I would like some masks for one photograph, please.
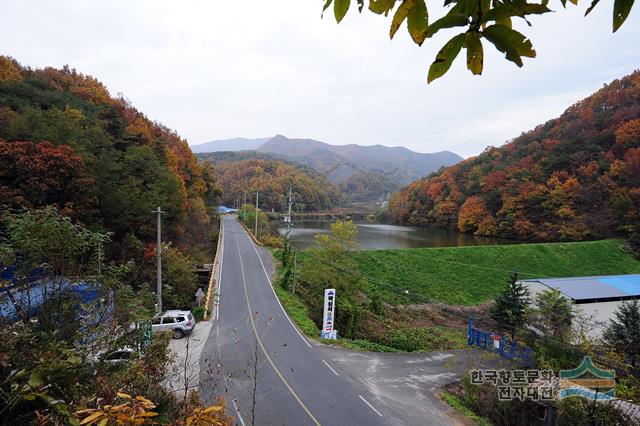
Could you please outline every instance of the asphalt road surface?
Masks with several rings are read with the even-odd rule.
[[[224,215],[220,279],[218,283],[219,303],[213,313],[213,326],[200,358],[200,387],[204,402],[211,402],[215,396],[221,396],[227,401],[229,412],[236,416],[239,425],[397,425],[414,424],[416,418],[406,418],[391,407],[387,407],[365,386],[332,361],[319,347],[302,336],[284,312],[273,290],[270,279],[274,267],[268,251],[256,246],[234,217]],[[430,418],[426,415],[421,424],[443,424],[444,417]]]

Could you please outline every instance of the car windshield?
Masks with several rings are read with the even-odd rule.
[[[191,322],[194,318],[191,312],[190,311],[187,315],[187,317]]]

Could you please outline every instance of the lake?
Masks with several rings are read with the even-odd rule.
[[[440,247],[509,244],[514,244],[516,241],[496,238],[480,237],[459,233],[455,231],[428,227],[403,226],[382,224],[356,224],[358,229],[357,238],[358,247],[364,250],[432,247]],[[317,221],[315,222],[301,222],[295,223],[291,231],[291,235],[293,246],[298,249],[304,249],[314,244],[314,235],[321,233],[329,234],[330,221]],[[278,229],[281,235],[285,235],[286,229],[282,227]]]

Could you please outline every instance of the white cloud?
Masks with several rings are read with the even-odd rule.
[[[339,26],[329,12],[320,20],[321,3],[296,0],[228,2],[212,1],[111,1],[49,0],[40,2],[4,2],[0,7],[0,53],[11,55],[26,65],[37,67],[70,65],[103,81],[113,94],[121,92],[148,116],[175,129],[193,144],[215,139],[238,136],[257,137],[280,133],[296,137],[308,137],[336,143],[403,145],[421,152],[449,149],[464,155],[475,155],[487,145],[497,145],[561,113],[570,104],[637,67],[640,54],[640,18],[637,6],[620,32],[611,35],[611,4],[600,4],[589,18],[582,17],[586,5],[564,9],[553,3],[558,12],[533,19],[534,28],[521,27],[530,36],[539,55],[519,70],[486,43],[485,75],[473,78],[466,70],[462,55],[444,78],[426,86],[426,69],[448,37],[444,35],[427,41],[421,49],[411,43],[403,29],[392,42],[387,39],[389,19],[353,10]],[[441,2],[433,2],[432,16],[437,16]]]

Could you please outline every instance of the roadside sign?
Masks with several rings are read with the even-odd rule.
[[[195,295],[196,303],[199,305],[197,306],[202,306],[202,302],[204,299],[205,295],[202,289],[203,288],[198,288],[198,289]]]
[[[336,289],[325,289],[324,307],[323,320],[323,327],[321,333],[321,338],[332,339],[337,339],[337,332],[334,327],[335,315],[335,305]]]
[[[145,320],[139,322],[139,330],[140,348],[143,353],[151,344],[153,336],[152,331],[151,320]]]

